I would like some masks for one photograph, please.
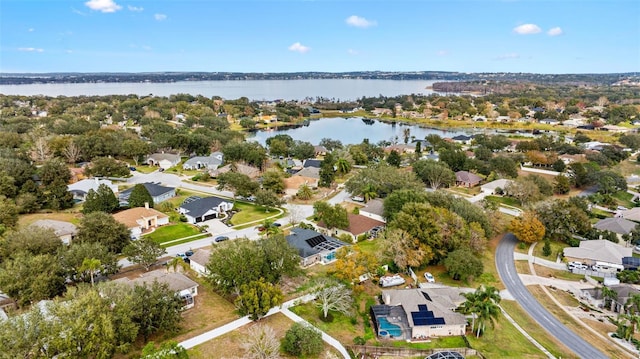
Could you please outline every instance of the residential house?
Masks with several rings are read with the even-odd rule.
[[[97,191],[98,187],[102,184],[106,185],[117,195],[118,191],[118,187],[109,180],[94,178],[89,179],[84,179],[74,183],[67,185],[68,191],[72,193],[74,199],[78,201],[85,201],[88,193],[91,190]]]
[[[372,114],[378,117],[385,115],[390,116],[394,113],[393,112],[391,109],[383,108],[375,108],[371,111],[372,113]]]
[[[367,234],[371,230],[376,227],[380,227],[385,225],[385,222],[374,219],[364,215],[349,213],[348,216],[349,225],[346,229],[332,228],[331,229],[326,227],[323,222],[319,222],[318,225],[319,227],[334,231],[333,234],[337,236],[344,234],[350,235],[355,243],[360,235]]]
[[[452,137],[451,140],[456,143],[467,145],[469,145],[471,142],[473,138],[472,136],[460,135],[454,137]]]
[[[30,225],[37,227],[53,230],[55,234],[63,243],[67,245],[71,243],[74,238],[77,234],[77,227],[72,223],[63,221],[47,219],[42,219],[34,222]]]
[[[240,163],[235,163],[233,164],[229,164],[219,168],[213,171],[210,171],[210,175],[213,177],[217,177],[221,174],[229,172],[234,172],[244,174],[251,178],[251,179],[255,179],[260,176],[261,170],[258,168]]]
[[[603,295],[603,291],[602,287],[597,287],[585,289],[582,289],[579,294],[580,299],[585,301],[594,307],[607,309],[619,313],[624,313],[628,300],[635,295],[640,294],[640,289],[633,285],[629,284],[621,284],[617,285],[606,286],[616,293],[616,298],[609,304],[607,308],[604,308],[605,299]]]
[[[220,152],[215,152],[207,156],[195,156],[188,159],[183,165],[183,170],[195,170],[204,169],[212,171],[218,168],[223,162],[223,154]]]
[[[384,215],[384,204],[383,200],[379,199],[373,199],[368,201],[364,207],[359,209],[359,214],[373,219],[382,222],[386,222]]]
[[[155,282],[162,284],[166,284],[170,290],[174,292],[182,298],[184,302],[183,310],[191,308],[195,305],[195,298],[198,293],[198,288],[199,284],[182,273],[172,272],[168,272],[164,270],[157,270],[144,273],[137,278],[131,279],[124,277],[114,280],[114,282],[124,283],[132,287],[144,285],[151,285]]]
[[[318,263],[325,264],[332,262],[336,259],[336,252],[339,248],[349,245],[332,237],[331,237],[315,231],[297,227],[290,230],[291,234],[286,237],[288,244],[297,250],[301,260],[301,265],[304,267]]]
[[[211,254],[211,249],[197,249],[194,253],[189,259],[190,268],[196,272],[200,276],[204,276],[208,274],[206,267],[209,261]]]
[[[582,144],[582,146],[585,150],[589,150],[600,151],[606,146],[608,145],[607,143],[603,143],[598,141],[589,141],[591,142],[586,142]]]
[[[300,175],[297,173],[290,177],[284,179],[285,187],[285,194],[292,196],[297,193],[301,186],[306,185],[312,188],[317,188],[319,180],[318,178],[309,177]]]
[[[630,129],[625,127],[614,125],[606,125],[602,127],[601,130],[607,131],[615,133],[625,133],[630,131]]]
[[[218,197],[206,197],[192,196],[185,199],[178,209],[178,212],[182,214],[186,217],[188,223],[195,224],[212,219],[221,217],[226,214],[226,212],[232,209],[234,205],[233,203]]]
[[[593,265],[597,262],[603,262],[618,265],[622,265],[622,257],[632,257],[632,248],[619,245],[607,240],[589,240],[585,241],[581,241],[579,247],[568,247],[563,250],[564,257],[569,261],[575,261],[585,263],[589,265]]]
[[[322,160],[316,159],[306,159],[303,163],[303,168],[311,167],[320,168],[322,163]]]
[[[569,165],[573,163],[582,162],[587,162],[585,154],[572,154],[574,155],[568,154],[563,154],[558,156],[559,159],[562,160],[565,165]]]
[[[161,152],[163,153],[155,153],[147,157],[146,161],[145,161],[148,165],[153,166],[157,166],[165,170],[175,166],[181,161],[180,155]]]
[[[458,186],[465,187],[469,188],[477,186],[482,180],[482,178],[472,173],[465,171],[459,171],[455,173],[456,177],[456,185]]]
[[[320,156],[324,156],[329,152],[326,147],[319,145],[315,145],[314,148],[315,155],[316,157]]]
[[[498,190],[504,190],[506,186],[512,183],[513,183],[513,181],[508,179],[499,179],[482,185],[481,187],[481,191],[487,195],[493,195],[498,194]]]
[[[556,125],[560,123],[561,122],[556,119],[548,118],[543,119],[539,120],[540,125],[541,124]]]
[[[620,211],[618,215],[625,219],[636,222],[640,222],[640,207],[636,207],[626,210]]]
[[[416,150],[415,145],[409,144],[395,144],[397,145],[393,145],[385,147],[384,150],[387,153],[394,151],[398,152],[400,154],[407,153],[411,154],[415,153]]]
[[[113,218],[117,221],[123,224],[130,230],[132,239],[135,240],[139,239],[145,233],[158,227],[169,223],[169,216],[152,208],[151,209],[148,205],[144,207],[137,207],[129,209],[113,214]]]
[[[458,288],[443,287],[441,288],[431,288],[403,289],[383,290],[381,295],[384,305],[371,305],[370,312],[376,333],[381,338],[401,340],[424,340],[436,337],[455,336],[464,335],[467,323],[467,319],[461,314],[454,310],[465,301]]]
[[[315,180],[319,180],[320,178],[320,169],[319,167],[315,167],[309,166],[310,167],[305,167],[302,169],[296,172],[292,177],[297,176],[314,179]]]
[[[175,188],[171,187],[166,187],[156,183],[147,182],[142,184],[147,190],[151,196],[154,204],[155,205],[176,196],[176,192]],[[130,195],[133,190],[133,187],[123,191],[119,195],[119,201],[121,207],[128,207],[129,205],[128,200]]]
[[[601,230],[613,232],[617,235],[619,243],[624,241],[622,236],[628,234],[635,229],[637,223],[620,217],[615,217],[613,218],[606,218],[599,221],[592,226],[595,228]]]

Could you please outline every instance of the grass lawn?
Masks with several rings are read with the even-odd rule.
[[[34,222],[38,220],[46,219],[62,221],[69,222],[78,225],[80,221],[82,215],[78,212],[76,212],[72,209],[60,212],[46,213],[36,213],[20,215],[18,222],[19,226],[22,227],[29,225]]]
[[[140,172],[146,174],[151,173],[159,169],[158,168],[157,166],[156,166],[141,165],[137,166],[134,166],[138,172]]]
[[[517,260],[513,263],[515,263],[516,271],[521,274],[531,274],[530,267],[529,269],[529,264],[527,260]]]
[[[557,270],[542,266],[538,265],[534,263],[534,268],[538,276],[545,277],[552,277],[560,279],[575,281],[579,281],[584,279],[584,275],[576,274],[572,273],[568,271]]]
[[[612,197],[616,199],[618,205],[623,206],[627,208],[631,208],[635,207],[635,203],[631,201],[633,197],[633,195],[625,191],[619,191],[613,194],[612,193]]]
[[[175,223],[177,224],[163,226],[159,227],[153,232],[149,234],[144,236],[144,237],[152,240],[157,243],[162,243],[173,240],[196,235],[200,234],[201,232],[199,228],[193,225],[185,223]]]
[[[612,358],[623,358],[628,356],[625,352],[608,339],[597,335],[584,327],[587,326],[580,323],[568,314],[561,308],[551,301],[547,295],[540,286],[535,285],[526,287],[536,298],[541,305],[542,305],[562,323],[606,355]],[[605,336],[606,338],[606,333],[599,333]]]
[[[569,247],[569,245],[563,242],[556,241],[550,240],[551,252],[551,256],[544,256],[543,253],[544,242],[538,242],[535,247],[533,253],[534,256],[548,260],[555,261],[558,255],[562,253],[564,248]]]
[[[491,203],[502,204],[506,205],[520,208],[521,206],[520,202],[515,199],[510,197],[494,196],[488,196],[484,198]]]
[[[244,202],[235,201],[234,209],[239,211],[231,218],[230,223],[233,225],[238,225],[250,222],[263,220],[274,215],[278,214],[278,211],[273,208],[266,212],[265,208],[248,203]]]
[[[183,240],[164,242],[161,246],[166,248],[167,247],[187,243],[206,238],[211,236],[210,234],[206,233]]]
[[[283,338],[286,332],[291,326],[294,323],[280,312],[266,318],[261,319],[259,323],[251,323],[231,332],[209,341],[187,351],[191,359],[228,358],[243,358],[246,350],[241,346],[245,343],[251,327],[257,325],[265,325],[273,329],[275,333],[275,337],[279,340]],[[296,358],[281,351],[280,358]],[[334,351],[325,342],[324,351]],[[319,357],[323,357],[322,353]]]

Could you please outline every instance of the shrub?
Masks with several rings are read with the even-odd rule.
[[[286,333],[284,338],[282,340],[282,349],[286,352],[297,357],[304,356],[314,356],[319,354],[323,349],[322,335],[319,331],[309,325],[298,323],[294,323]]]

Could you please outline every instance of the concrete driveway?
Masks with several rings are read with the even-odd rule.
[[[207,226],[206,231],[207,229],[207,232],[213,235],[217,235],[231,231],[232,229],[222,222],[221,220],[217,219],[212,219],[196,224],[199,226]]]

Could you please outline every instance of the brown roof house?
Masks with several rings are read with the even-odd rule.
[[[456,177],[456,185],[458,186],[471,188],[477,186],[482,180],[482,178],[472,173],[465,171],[459,171],[455,173]]]
[[[349,225],[345,230],[336,228],[331,229],[334,231],[333,235],[338,236],[344,234],[351,236],[354,243],[355,243],[360,235],[367,234],[374,228],[384,226],[386,222],[379,221],[375,219],[362,215],[349,213],[348,216]],[[319,222],[317,227],[326,228],[323,222]]]
[[[117,221],[123,224],[130,230],[132,239],[136,240],[141,237],[143,233],[148,232],[158,227],[169,223],[169,217],[165,214],[149,207],[148,204],[144,207],[136,207],[113,214],[113,218]]]
[[[435,337],[453,336],[464,335],[467,322],[465,316],[454,311],[464,300],[458,288],[444,287],[442,288],[430,288],[383,290],[381,298],[384,304],[371,306],[370,313],[374,323],[374,328],[379,338],[401,340],[423,340]]]
[[[43,220],[38,220],[32,223],[31,226],[34,226],[53,230],[56,236],[65,244],[70,244],[77,233],[77,228],[74,224],[67,222],[55,220],[47,219],[41,219]]]
[[[198,283],[192,280],[182,273],[171,272],[167,272],[164,270],[156,270],[141,274],[139,278],[131,279],[125,277],[114,280],[114,282],[124,283],[132,287],[139,285],[150,285],[154,282],[167,285],[169,289],[180,295],[184,302],[183,310],[191,308],[195,305],[195,301],[194,297],[198,295]]]

